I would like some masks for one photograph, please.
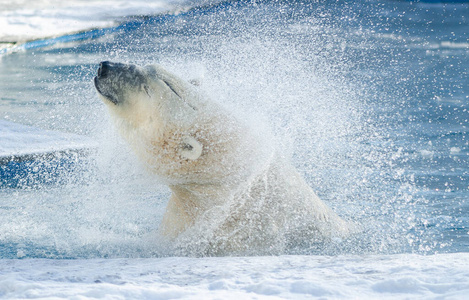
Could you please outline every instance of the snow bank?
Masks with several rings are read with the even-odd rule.
[[[406,255],[340,256],[336,257],[320,256],[243,257],[201,258],[102,259],[96,260],[44,260],[40,259],[22,260],[0,260],[0,298],[68,298],[87,299],[92,298],[105,299],[172,299],[176,298],[195,299],[280,299],[293,299],[330,298],[349,299],[353,298],[374,299],[430,298],[434,297],[462,299],[469,293],[469,253],[459,253],[428,256]]]
[[[64,34],[92,28],[99,28],[113,25],[120,18],[127,16],[153,14],[175,9],[178,5],[182,5],[188,1],[178,0],[162,0],[154,1],[136,0],[132,1],[116,0],[72,0],[68,1],[54,0],[22,0],[18,1],[4,0],[0,0],[0,42],[21,42],[34,39],[57,36]]]
[[[32,155],[49,153],[59,151],[85,149],[96,147],[96,143],[90,139],[86,137],[73,134],[44,130],[11,122],[4,120],[0,120],[0,161]]]

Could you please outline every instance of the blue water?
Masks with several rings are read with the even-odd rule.
[[[131,18],[117,27],[96,34],[84,33],[85,39],[69,36],[2,56],[0,63],[0,117],[19,123],[91,136],[102,146],[86,160],[63,172],[50,172],[51,161],[25,164],[19,174],[29,180],[19,180],[3,175],[0,187],[0,257],[82,257],[151,256],[159,254],[152,247],[151,232],[156,231],[169,191],[144,171],[112,129],[103,106],[95,95],[92,80],[100,61],[109,60],[144,64],[159,62],[183,78],[200,80],[205,93],[248,119],[260,117],[277,136],[279,146],[322,198],[340,214],[360,225],[362,232],[347,240],[316,248],[300,246],[287,253],[326,254],[367,253],[406,253],[467,252],[469,248],[469,148],[468,144],[469,94],[469,4],[395,1],[371,1],[314,3],[297,1],[260,1],[256,2],[227,2],[182,13]],[[8,166],[1,166],[3,174],[11,172]],[[69,165],[60,161],[52,161],[52,165]]]

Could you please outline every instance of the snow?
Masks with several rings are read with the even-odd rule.
[[[423,256],[411,254],[352,256],[294,256],[185,258],[179,257],[135,259],[46,260],[42,259],[0,260],[0,297],[6,299],[19,298],[32,299],[176,299],[313,299],[317,298],[334,299],[383,299],[428,298],[464,299],[469,291],[469,253]]]

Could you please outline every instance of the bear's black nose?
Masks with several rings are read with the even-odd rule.
[[[100,63],[98,70],[98,76],[99,78],[103,78],[107,76],[109,72],[110,66],[111,68],[112,63],[108,61],[104,61]]]
[[[119,73],[123,71],[134,71],[136,67],[135,65],[128,65],[121,63],[115,63],[108,61],[104,61],[100,63],[98,70],[98,78],[102,79],[108,77],[110,73]]]

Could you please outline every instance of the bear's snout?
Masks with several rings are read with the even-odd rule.
[[[117,104],[123,101],[123,91],[131,87],[136,87],[140,86],[144,79],[141,73],[136,66],[131,64],[117,63],[108,61],[104,61],[99,64],[97,75],[94,79],[94,83],[98,93],[113,103]]]
[[[104,61],[100,63],[98,70],[98,77],[99,79],[103,79],[107,77],[112,72],[119,73],[123,71],[134,71],[135,67],[134,65],[126,65],[122,63],[115,63],[108,61]]]

